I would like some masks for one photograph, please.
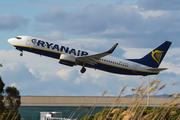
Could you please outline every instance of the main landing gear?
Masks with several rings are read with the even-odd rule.
[[[82,73],[84,73],[86,71],[86,67],[85,69],[84,65],[80,71]]]

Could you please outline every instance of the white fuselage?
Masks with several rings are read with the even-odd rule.
[[[21,51],[25,51],[32,52],[38,54],[43,55],[57,59],[60,59],[60,57],[62,54],[67,55],[71,55],[75,57],[75,58],[78,57],[87,56],[97,54],[97,53],[90,51],[61,44],[52,42],[38,38],[34,37],[26,36],[19,36],[15,38],[8,39],[8,42],[13,45],[17,49]],[[147,70],[147,68],[151,68],[150,67],[134,62],[127,60],[122,59],[114,57],[108,55],[108,56],[103,57],[96,61],[97,64],[95,65],[90,65],[86,64],[85,67],[89,67],[97,69],[118,74],[137,75],[143,75],[143,76],[151,74],[157,74],[160,72],[156,72]],[[76,62],[75,65],[80,65],[82,66],[81,62]]]

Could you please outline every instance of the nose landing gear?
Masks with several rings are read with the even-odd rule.
[[[86,71],[86,67],[85,69],[84,65],[80,71],[82,73],[84,73]]]
[[[20,56],[23,56],[23,51],[21,51]]]

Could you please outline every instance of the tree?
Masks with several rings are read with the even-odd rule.
[[[2,114],[5,108],[4,105],[4,100],[3,102],[4,98],[3,94],[4,92],[4,87],[5,85],[0,76],[0,114]]]
[[[5,85],[0,76],[0,120],[19,120],[21,119],[20,115],[17,115],[18,109],[20,107],[21,101],[21,97],[19,91],[15,88],[17,87],[12,86],[14,87],[6,87],[5,91],[4,92],[4,87]],[[4,106],[6,105],[7,107]]]
[[[11,118],[13,120],[14,120],[14,119],[17,115],[18,108],[20,107],[21,101],[20,102],[21,97],[19,91],[15,88],[17,87],[11,86],[13,87],[6,87],[5,92],[6,96],[5,94],[5,102],[8,106],[9,104],[9,112],[6,118],[8,120],[8,118]]]
[[[20,101],[21,97],[19,91],[15,88],[17,87],[12,86],[14,87],[8,87],[5,89],[6,97],[6,101],[8,104],[10,108],[15,110],[20,106],[21,102]]]

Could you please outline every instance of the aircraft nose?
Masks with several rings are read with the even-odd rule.
[[[14,42],[13,38],[9,38],[11,39],[8,39],[8,42],[11,44],[13,44],[13,40]]]

